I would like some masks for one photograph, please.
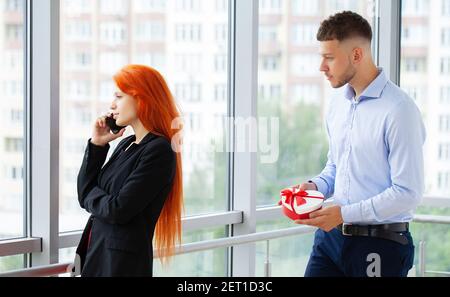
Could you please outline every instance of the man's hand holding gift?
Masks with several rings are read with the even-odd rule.
[[[331,207],[321,208],[321,207],[317,210],[310,212],[307,218],[294,219],[295,224],[299,224],[313,226],[317,227],[327,232],[331,231],[335,227],[343,223],[343,220],[341,212],[341,206],[329,206]],[[303,197],[299,197],[300,199],[304,197],[318,198],[309,194],[317,195],[317,189],[316,185],[312,182],[308,182],[292,188],[291,189],[295,192],[302,195]],[[282,191],[282,195],[287,193],[289,188]],[[292,218],[292,216],[288,216]]]

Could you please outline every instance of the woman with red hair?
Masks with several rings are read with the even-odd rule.
[[[182,181],[182,168],[178,137],[179,127],[174,128],[173,124],[180,115],[173,97],[162,75],[154,69],[143,65],[127,65],[113,77],[117,87],[111,106],[111,114],[122,129],[116,134],[111,133],[111,129],[107,124],[107,115],[95,120],[92,137],[88,142],[82,165],[78,175],[77,186],[80,206],[91,214],[77,250],[79,269],[82,276],[152,276],[153,250],[153,237],[155,237],[155,246],[163,263],[174,254],[175,244],[181,242]],[[135,134],[125,138],[119,143],[107,163],[102,167],[106,159],[109,148],[109,142],[122,136],[126,126],[132,126]]]

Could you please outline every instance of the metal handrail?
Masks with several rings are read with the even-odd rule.
[[[250,234],[211,240],[185,244],[182,245],[175,250],[175,255],[179,255],[184,254],[219,248],[251,243],[296,235],[307,234],[314,232],[317,228],[308,226],[300,226],[298,227],[294,227],[270,231],[261,232]],[[4,273],[0,273],[0,277],[21,277],[52,276],[60,274],[71,273],[75,263],[69,262],[71,263],[61,263],[26,269],[17,270]],[[159,258],[157,250],[154,251],[155,258]]]
[[[218,248],[251,243],[296,235],[313,233],[312,232],[318,228],[307,226],[301,226],[255,233],[244,235],[230,237],[192,243],[182,245],[175,250],[175,255],[190,253]],[[4,273],[0,273],[0,277],[35,276],[50,276],[67,273],[71,273],[74,263],[60,263],[49,265],[12,271]],[[450,224],[450,216],[415,215],[413,221],[419,223]],[[424,263],[424,253],[420,253],[420,259],[419,263]],[[154,252],[155,258],[159,257],[156,249]],[[423,270],[422,274],[431,272]]]

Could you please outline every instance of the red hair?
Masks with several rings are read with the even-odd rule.
[[[173,97],[162,75],[156,70],[150,67],[142,65],[127,65],[118,72],[113,78],[120,90],[129,95],[134,97],[137,101],[137,115],[144,127],[152,133],[167,138],[170,142],[177,133],[181,131],[181,127],[174,129],[172,126],[173,121],[180,117],[180,113]],[[181,243],[181,214],[183,207],[183,194],[181,154],[180,149],[176,149],[176,170],[171,191],[168,195],[156,225],[155,236],[155,246],[159,254],[162,263],[174,254],[175,246],[176,242]]]

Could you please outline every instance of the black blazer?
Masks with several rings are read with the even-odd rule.
[[[110,159],[103,167],[109,148],[109,143],[104,147],[93,145],[89,140],[78,176],[77,182],[78,198],[81,207],[91,214],[84,231],[76,252],[80,258],[82,276],[152,276],[153,249],[152,242],[155,226],[165,201],[171,189],[176,169],[176,156],[169,141],[163,137],[148,133],[139,144],[133,144],[125,151],[128,146],[135,140],[135,134],[122,140],[117,146]]]

